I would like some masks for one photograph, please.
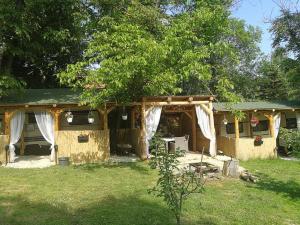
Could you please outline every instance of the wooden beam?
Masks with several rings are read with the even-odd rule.
[[[157,106],[174,105],[195,105],[206,104],[210,102],[208,101],[190,101],[192,102],[186,101],[173,101],[171,102],[145,102],[144,104],[146,105]]]
[[[234,119],[235,129],[235,138],[238,139],[239,139],[240,135],[239,134],[239,121],[237,117],[235,115]]]
[[[192,117],[191,113],[192,115],[193,111],[188,112],[186,111],[182,112],[184,113],[192,120],[193,115]]]
[[[25,148],[24,137],[24,130],[23,128],[20,140],[21,144],[20,145],[20,155],[23,156],[25,152]]]
[[[197,149],[197,129],[196,118],[196,114],[195,109],[192,113],[192,149],[195,153]]]
[[[199,104],[202,109],[209,115],[213,113],[212,111],[212,107],[210,110],[210,104],[209,102],[209,107],[207,107],[207,106],[203,104]]]

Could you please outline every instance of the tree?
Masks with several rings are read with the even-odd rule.
[[[286,75],[286,71],[284,71],[284,58],[280,55],[273,54],[270,60],[268,59],[262,60],[259,70],[260,76],[257,77],[256,82],[258,89],[257,95],[256,97],[260,99],[272,101],[273,100],[287,100],[289,96],[290,92],[289,84]]]
[[[299,7],[295,7],[291,8],[283,6],[281,6],[281,15],[276,18],[272,23],[271,31],[274,36],[273,43],[273,47],[283,55],[285,55],[282,61],[283,66],[285,74],[289,83],[290,91],[289,99],[299,99],[300,95],[300,89],[299,91],[300,82],[300,78],[299,74],[300,70],[300,16]]]
[[[38,1],[32,0],[22,0],[10,1],[0,0],[0,75],[10,76],[16,79],[25,81],[29,87],[54,87],[59,85],[54,75],[59,71],[65,68],[67,64],[77,61],[81,56],[84,45],[85,29],[83,21],[88,21],[85,7],[80,0],[42,0]]]
[[[157,150],[154,152],[154,156],[151,160],[150,164],[151,168],[155,169],[157,168],[159,172],[158,179],[156,186],[148,191],[154,194],[158,197],[162,197],[176,218],[177,225],[181,224],[182,207],[184,202],[191,194],[198,193],[202,193],[204,183],[203,176],[198,175],[194,172],[184,169],[180,170],[178,167],[179,162],[177,158],[183,155],[179,148],[173,153],[168,153],[160,139],[156,137]]]
[[[213,76],[213,71],[217,64],[210,63],[212,58],[222,58],[225,54],[234,54],[225,38],[215,38],[216,34],[228,33],[228,25],[229,15],[225,1],[195,1],[191,6],[187,6],[182,10],[170,15],[156,5],[150,4],[142,4],[133,0],[118,17],[108,16],[102,17],[98,23],[98,31],[94,33],[84,55],[84,60],[68,66],[67,70],[59,74],[60,82],[65,85],[83,89],[83,102],[95,105],[103,104],[106,100],[112,100],[121,103],[138,100],[141,96],[154,95],[166,95],[182,93],[186,86],[186,82],[201,83],[209,83]],[[215,89],[223,99],[237,100],[232,91],[232,84],[227,73],[223,73],[218,78]],[[99,87],[106,87],[100,91],[99,91]]]

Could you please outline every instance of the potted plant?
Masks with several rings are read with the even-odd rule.
[[[256,136],[254,141],[254,145],[257,146],[259,146],[263,144],[262,136]]]

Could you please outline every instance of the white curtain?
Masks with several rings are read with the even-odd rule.
[[[50,160],[53,161],[55,160],[55,151],[54,144],[55,146],[54,129],[54,120],[51,114],[47,112],[35,112],[35,116],[37,124],[43,136],[47,142],[51,144],[51,148],[50,146],[51,151]]]
[[[145,126],[146,132],[146,148],[147,156],[149,159],[150,154],[149,153],[149,141],[151,140],[155,133],[157,129],[160,119],[162,108],[163,107],[152,107],[146,116],[145,122],[146,122]]]
[[[16,112],[12,118],[10,122],[10,141],[9,146],[10,158],[10,162],[14,162],[15,160],[15,146],[14,146],[19,140],[21,136],[24,125],[25,117],[25,113],[23,112]]]
[[[274,132],[275,138],[277,138],[279,133],[281,120],[281,113],[277,113],[274,117]]]
[[[300,112],[297,112],[296,115],[297,123],[297,127],[299,131],[300,129]]]
[[[204,136],[205,137],[210,140],[210,143],[209,152],[211,156],[216,156],[216,141],[215,132],[211,129],[210,124],[210,119],[208,114],[199,106],[195,106],[196,113],[198,121],[198,124]]]

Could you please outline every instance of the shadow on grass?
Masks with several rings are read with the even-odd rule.
[[[34,202],[20,196],[10,197],[4,196],[0,196],[0,225],[15,225],[28,224],[35,225],[39,224],[52,225],[104,225],[108,224],[113,225],[171,225],[176,223],[174,217],[167,208],[153,201],[142,200],[133,196],[125,198],[119,199],[112,196],[108,196],[100,202],[82,208],[72,209],[62,202],[52,202],[52,204],[45,202]],[[212,221],[203,219],[199,221],[191,221],[187,218],[182,221],[187,225],[214,224]]]
[[[258,176],[260,180],[255,185],[251,186],[260,189],[274,192],[278,194],[282,194],[286,197],[290,198],[292,200],[296,200],[296,201],[300,200],[300,183],[293,180],[283,181],[275,179],[263,173],[257,173]]]
[[[116,163],[105,162],[101,163],[93,163],[78,165],[76,165],[72,166],[76,169],[80,169],[83,170],[92,171],[103,168],[128,168],[136,171],[140,173],[147,174],[149,173],[150,169],[147,164],[141,165],[143,164],[135,162],[121,163]]]

